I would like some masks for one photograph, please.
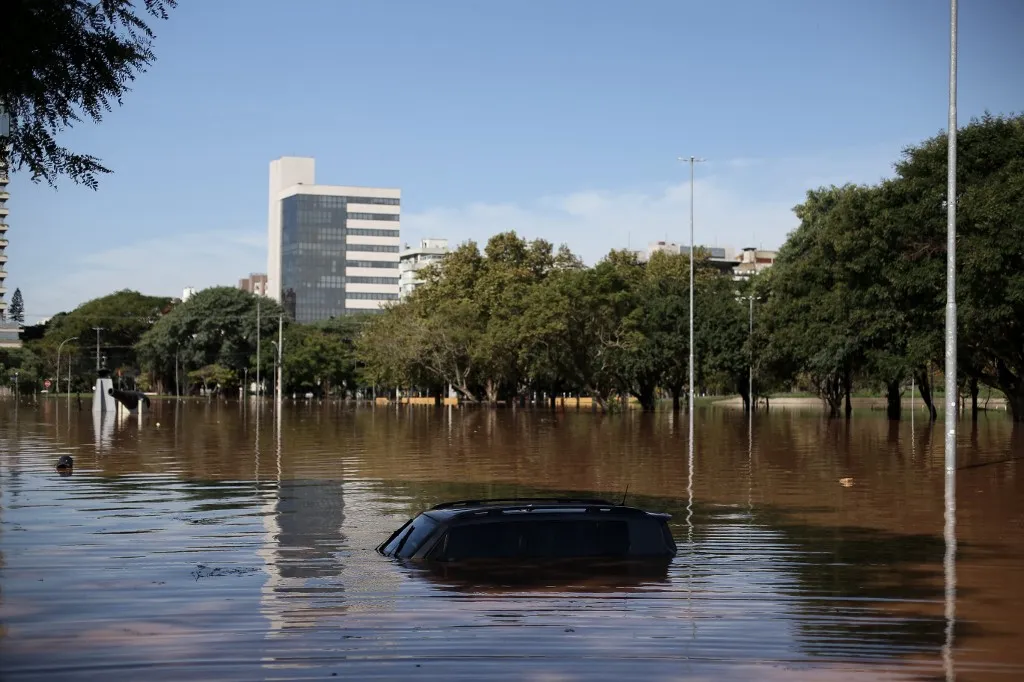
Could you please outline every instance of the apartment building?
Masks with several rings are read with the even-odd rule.
[[[438,262],[449,252],[448,239],[422,239],[418,248],[410,248],[408,243],[399,256],[399,278],[400,298],[404,299],[410,295],[422,282],[419,277],[420,270],[430,264]]]
[[[263,273],[251,273],[249,277],[240,279],[238,288],[249,293],[261,296],[267,296],[267,275]]]
[[[266,295],[282,303],[290,316],[300,322],[309,322],[357,312],[375,311],[388,302],[399,299],[400,189],[316,184],[314,159],[306,157],[282,157],[270,163],[268,222],[268,261]]]
[[[7,293],[6,282],[8,257],[6,251],[8,244],[8,227],[7,218],[9,211],[6,203],[10,196],[7,188],[9,180],[8,173],[7,155],[0,152],[0,347],[7,348],[15,348],[21,346],[20,336],[21,326],[16,320],[7,319],[8,302],[5,297]],[[0,107],[0,137],[9,137],[9,118]]]

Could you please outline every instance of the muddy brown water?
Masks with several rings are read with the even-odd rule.
[[[943,571],[943,431],[920,420],[891,425],[878,412],[856,412],[851,422],[823,420],[818,410],[779,410],[756,416],[749,440],[747,418],[731,408],[707,407],[696,413],[696,453],[690,473],[684,419],[667,413],[602,416],[579,412],[291,405],[276,420],[269,406],[157,402],[143,417],[104,418],[54,400],[0,404],[0,679],[233,680],[330,678],[749,680],[1024,680],[1024,459],[1024,432],[998,412],[961,424],[954,586]],[[405,568],[375,554],[374,547],[410,515],[449,498],[582,492],[619,499],[628,485],[627,502],[669,512],[680,553],[665,570],[632,576],[474,585],[471,577]],[[75,457],[74,474],[60,477],[52,468],[62,453]]]

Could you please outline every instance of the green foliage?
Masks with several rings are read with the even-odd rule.
[[[25,311],[23,297],[20,288],[16,288],[12,297],[8,311],[8,315],[10,319],[19,323],[23,324],[25,317],[24,313]]]
[[[274,350],[271,341],[276,341],[279,317],[284,312],[276,302],[230,287],[214,287],[200,291],[162,317],[139,339],[136,349],[143,368],[151,372],[168,386],[173,386],[176,357],[182,373],[214,365],[230,369],[240,377],[247,369],[252,376],[256,368],[257,304],[259,300],[261,349],[260,367],[264,375],[270,374],[273,363]]]
[[[34,180],[44,179],[52,185],[60,175],[94,189],[98,186],[96,175],[111,172],[94,156],[72,152],[57,143],[56,136],[85,116],[98,123],[115,102],[120,104],[129,82],[155,59],[151,48],[154,35],[134,0],[69,1],[65,0],[5,0],[2,8],[3,38],[0,42],[0,113],[6,110],[11,120],[10,139],[0,141],[0,156],[11,144],[11,166],[27,166]],[[159,19],[167,19],[168,9],[176,7],[176,0],[144,0],[145,12]]]
[[[187,377],[194,384],[202,384],[204,391],[208,393],[212,391],[221,392],[233,385],[237,385],[237,375],[232,369],[216,364],[211,364],[188,372]]]

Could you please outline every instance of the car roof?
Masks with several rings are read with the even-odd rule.
[[[495,516],[519,512],[561,513],[572,511],[583,513],[601,512],[618,516],[642,516],[666,519],[670,518],[669,514],[654,513],[596,498],[513,498],[462,500],[442,503],[422,513],[440,522],[470,517]]]

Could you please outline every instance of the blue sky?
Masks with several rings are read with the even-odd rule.
[[[591,263],[613,247],[641,247],[655,239],[687,240],[689,207],[688,168],[675,158],[694,154],[709,159],[696,168],[696,241],[721,246],[779,246],[795,224],[791,210],[809,188],[830,183],[873,182],[889,173],[902,148],[944,130],[947,115],[948,3],[944,0],[610,1],[350,0],[182,0],[169,21],[157,23],[156,62],[101,125],[81,124],[61,137],[71,148],[97,155],[114,171],[96,192],[63,181],[56,190],[16,176],[11,183],[8,289],[22,288],[30,322],[120,288],[177,296],[183,287],[228,284],[266,267],[267,165],[279,155],[314,155],[321,183],[400,187],[403,192],[403,242],[427,236],[484,240],[503,229],[565,243]],[[960,117],[1024,111],[1024,4],[1015,0],[971,0],[960,9]]]

